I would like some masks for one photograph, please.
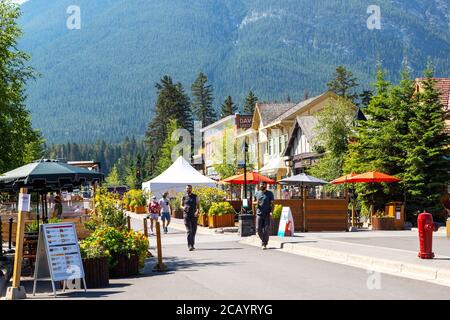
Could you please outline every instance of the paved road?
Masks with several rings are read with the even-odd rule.
[[[185,243],[185,233],[178,230],[170,229],[170,233],[163,236],[165,262],[169,269],[167,273],[154,273],[150,270],[155,263],[155,258],[149,259],[142,275],[136,278],[111,280],[111,286],[105,289],[91,290],[87,295],[78,293],[69,293],[60,296],[83,299],[87,297],[105,299],[345,299],[447,299],[450,295],[450,288],[413,280],[382,274],[374,274],[362,269],[322,261],[282,252],[274,248],[264,251],[256,247],[239,244],[237,235],[212,235],[198,234],[197,251],[189,252]],[[49,284],[41,285],[41,290],[49,291]],[[39,294],[38,298],[52,298],[46,294]],[[151,237],[151,244],[153,247],[155,238]],[[25,286],[29,287],[31,283],[27,282]]]

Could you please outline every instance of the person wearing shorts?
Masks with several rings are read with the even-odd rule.
[[[154,223],[157,223],[161,209],[159,204],[157,201],[155,196],[153,196],[148,206],[148,210],[149,214],[148,218],[150,218],[150,225],[151,235],[154,235]]]
[[[163,223],[163,227],[164,233],[168,233],[168,227],[170,223],[171,217],[171,207],[170,202],[168,196],[168,192],[164,192],[163,196],[159,201],[159,205],[161,209],[161,219]]]

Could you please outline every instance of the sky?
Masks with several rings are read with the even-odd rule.
[[[21,4],[28,1],[29,0],[12,0],[13,3],[16,3]]]

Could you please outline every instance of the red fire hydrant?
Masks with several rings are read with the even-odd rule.
[[[422,259],[434,259],[434,254],[432,251],[432,242],[434,229],[434,225],[433,221],[432,214],[424,212],[420,214],[419,213],[417,222],[418,226],[419,237],[420,243],[420,250],[417,256]]]

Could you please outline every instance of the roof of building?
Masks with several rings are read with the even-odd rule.
[[[441,93],[440,99],[445,111],[450,111],[450,78],[433,78],[434,81],[436,81],[436,87]],[[416,81],[420,83],[421,82],[425,80],[425,78],[417,78]]]
[[[277,122],[282,120],[300,111],[316,100],[329,94],[329,92],[325,92],[325,93],[319,95],[308,99],[296,104],[274,119],[270,122]]]
[[[280,116],[285,113],[296,105],[295,103],[257,103],[258,108],[259,112],[261,118],[260,119],[263,125],[264,126],[265,126],[271,123]]]

